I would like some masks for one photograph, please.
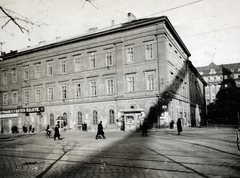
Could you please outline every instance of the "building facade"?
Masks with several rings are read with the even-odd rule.
[[[208,85],[206,88],[206,96],[207,110],[209,122],[225,124],[239,124],[240,122],[240,83],[240,63],[217,65],[212,62],[209,66],[201,67],[197,68],[199,72],[207,83]]]
[[[166,16],[161,17],[142,19],[131,19],[127,22],[120,25],[115,25],[103,30],[91,31],[84,35],[64,40],[59,39],[54,42],[41,44],[37,46],[2,54],[0,63],[1,81],[1,132],[10,132],[13,125],[19,127],[32,125],[38,131],[44,130],[47,125],[53,126],[58,123],[62,129],[65,125],[70,129],[81,129],[82,123],[87,123],[89,129],[95,130],[99,121],[103,122],[104,129],[119,129],[124,122],[126,130],[135,130],[140,128],[143,119],[150,115],[154,115],[158,118],[155,122],[155,126],[167,125],[171,119],[175,120],[182,115],[185,125],[191,125],[192,121],[196,126],[202,123],[201,114],[205,113],[205,93],[204,89],[205,83],[189,59],[191,55]],[[161,102],[161,108],[155,109]]]

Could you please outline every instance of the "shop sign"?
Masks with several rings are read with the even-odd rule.
[[[0,114],[0,118],[13,118],[18,117],[18,114],[2,114],[1,116]]]
[[[35,113],[44,112],[44,107],[28,107],[30,108],[26,108],[12,109],[4,110],[0,111],[0,114],[7,114],[22,113]]]

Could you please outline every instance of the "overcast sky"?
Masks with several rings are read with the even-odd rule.
[[[34,23],[41,26],[21,24],[25,27],[30,29],[30,33],[22,33],[12,22],[7,24],[3,29],[0,29],[0,42],[3,42],[2,51],[7,52],[11,50],[17,50],[36,45],[41,41],[51,41],[60,36],[62,39],[86,33],[89,28],[96,27],[99,29],[107,27],[111,25],[111,20],[115,20],[115,24],[123,23],[127,21],[127,13],[131,11],[138,19],[148,17],[167,16],[192,55],[190,59],[196,67],[208,65],[212,62],[219,65],[221,64],[236,63],[240,62],[240,0],[91,0],[92,4],[83,0],[0,0],[0,6],[12,11],[27,18]],[[0,11],[0,25],[3,25],[8,21]]]

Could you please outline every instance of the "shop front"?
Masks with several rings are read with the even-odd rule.
[[[122,122],[126,125],[124,126],[125,130],[129,130],[134,131],[140,129],[142,125],[144,119],[143,115],[144,117],[144,109],[125,109],[127,110],[122,110],[120,111],[122,115],[122,118],[124,122]]]
[[[36,130],[40,130],[39,125],[40,124],[38,116],[39,114],[41,117],[41,113],[44,112],[44,107],[31,107],[27,108],[21,108],[4,110],[0,111],[0,125],[1,133],[12,133],[16,131],[16,133],[20,132],[29,131],[29,128],[34,128],[35,132]]]

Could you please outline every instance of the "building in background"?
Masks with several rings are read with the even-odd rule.
[[[87,123],[89,129],[95,130],[99,121],[103,121],[103,126],[108,129],[119,129],[124,122],[126,130],[135,130],[141,127],[142,120],[148,117],[148,122],[157,127],[168,125],[172,118],[175,122],[179,116],[183,116],[185,125],[197,126],[204,123],[204,119],[206,108],[204,88],[206,84],[190,61],[189,62],[190,53],[180,38],[167,17],[163,16],[138,20],[129,12],[129,21],[125,23],[100,30],[92,27],[87,34],[68,39],[57,39],[53,42],[42,42],[37,46],[2,54],[0,63],[1,83],[0,87],[1,95],[1,132],[10,132],[13,125],[20,127],[32,125],[37,131],[44,130],[48,124],[52,126],[58,123],[61,129],[65,126],[70,129],[81,129],[83,122]]]
[[[240,63],[227,64],[217,65],[215,63],[211,62],[208,66],[196,67],[196,68],[202,77],[206,82],[207,83],[206,92],[206,103],[207,105],[215,101],[216,100],[216,96],[220,89],[220,88],[224,88],[228,87],[229,83],[226,79],[230,78],[234,80],[237,87],[240,87]],[[227,74],[223,75],[224,71],[222,70],[228,71]],[[223,82],[225,82],[224,86],[223,83]]]
[[[197,67],[197,69],[209,86],[206,87],[206,102],[208,106],[208,118],[215,122],[227,123],[231,123],[235,124],[239,123],[240,99],[240,63],[227,64],[217,65],[212,62],[209,66]]]

